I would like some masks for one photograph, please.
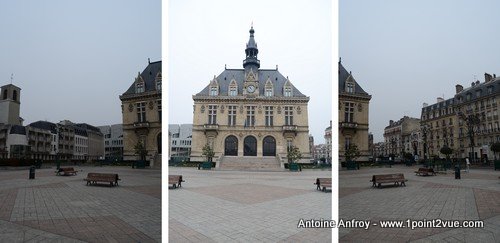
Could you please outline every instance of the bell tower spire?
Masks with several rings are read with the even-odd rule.
[[[246,46],[245,52],[246,54],[246,58],[243,62],[243,66],[246,70],[248,69],[252,69],[257,70],[260,66],[260,62],[257,57],[258,51],[257,45],[254,38],[254,35],[253,22],[249,31],[250,35],[249,40]]]

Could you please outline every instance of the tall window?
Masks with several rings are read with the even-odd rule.
[[[255,126],[255,106],[247,106],[247,115],[245,123],[246,126]]]
[[[229,96],[237,96],[237,87],[235,86],[231,86],[229,92]]]
[[[231,106],[228,106],[228,125],[231,126],[235,126],[236,124],[236,117],[237,107],[233,105],[229,105]]]
[[[290,86],[284,88],[284,96],[287,97],[291,97],[292,95],[292,87],[288,87]]]
[[[348,102],[346,102],[345,105],[345,122],[353,122],[354,120],[354,103]]]
[[[265,126],[273,126],[273,107],[271,106],[265,106]]]
[[[7,99],[8,95],[8,91],[6,90],[4,90],[3,94],[3,98],[4,100]]]
[[[215,105],[209,105],[208,108],[208,124],[217,124],[216,119],[217,110],[217,106]]]
[[[218,88],[214,86],[213,86],[211,87],[210,88],[210,96],[214,96],[218,95]]]
[[[285,121],[285,125],[293,125],[293,107],[289,106],[285,106],[284,109]]]
[[[138,102],[137,104],[136,102],[137,118],[137,122],[146,122],[146,102]]]
[[[136,85],[136,93],[140,93],[144,92],[144,82],[138,82]]]
[[[13,90],[13,100],[16,101],[17,101],[17,91],[15,90]]]
[[[157,100],[156,103],[157,101],[157,105],[158,117],[159,121],[162,121],[162,109],[161,100]]]

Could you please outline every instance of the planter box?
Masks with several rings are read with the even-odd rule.
[[[354,161],[350,161],[346,162],[347,169],[350,170],[357,170],[359,169],[359,165]]]
[[[289,166],[290,171],[299,171],[300,169],[300,168],[299,164],[295,163],[291,163],[287,166]]]

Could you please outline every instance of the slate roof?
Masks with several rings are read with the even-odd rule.
[[[456,100],[457,99],[462,98],[462,101],[466,101],[466,98],[467,94],[471,94],[471,100],[474,100],[479,98],[485,96],[489,95],[488,88],[491,87],[492,89],[492,93],[497,95],[500,91],[500,77],[496,77],[495,79],[489,82],[484,82],[477,84],[472,85],[469,87],[463,89],[462,91],[455,95]],[[480,89],[480,92],[479,97],[477,91],[479,91]]]
[[[259,92],[260,96],[264,96],[265,92],[265,85],[268,78],[269,77],[273,85],[274,91],[274,97],[283,97],[283,87],[287,80],[278,70],[272,69],[258,69]],[[219,96],[228,96],[229,84],[234,77],[238,87],[238,93],[239,95],[243,94],[245,75],[245,69],[225,69],[221,74],[216,77],[219,85]],[[307,97],[303,94],[302,94],[292,83],[292,93],[293,97]],[[194,96],[209,96],[209,88],[210,84],[206,84],[208,85],[200,92]]]
[[[15,134],[26,135],[26,130],[24,126],[16,125],[12,125],[11,129],[10,130],[10,134]]]
[[[162,61],[156,61],[158,62],[153,62],[149,63],[147,67],[145,68],[141,74],[141,76],[143,79],[145,83],[145,92],[154,91],[156,91],[156,84],[155,79],[158,73],[162,71]],[[136,92],[136,85],[135,80],[130,87],[128,89],[123,95],[131,94],[135,94]]]
[[[28,125],[31,127],[40,128],[40,129],[49,130],[51,133],[56,134],[57,132],[57,125],[54,123],[46,121],[36,121],[38,122],[34,122]]]
[[[453,106],[455,103],[455,98],[449,98],[449,99],[430,105],[427,106],[422,108],[423,113],[424,112],[428,112],[432,110],[436,110],[447,107]]]
[[[345,91],[345,84],[347,80],[351,75],[344,67],[341,63],[342,62],[337,63],[339,64],[339,93],[348,93],[346,92]],[[366,92],[365,92],[354,78],[351,78],[354,80],[355,84],[355,88],[354,93],[357,94],[366,95],[370,95]]]
[[[101,133],[100,129],[96,127],[86,123],[79,123],[74,125],[77,126],[87,130],[93,131],[97,133]]]

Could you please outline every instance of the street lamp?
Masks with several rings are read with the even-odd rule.
[[[472,157],[472,161],[475,161],[474,150],[474,145],[475,147],[474,140],[475,131],[474,127],[479,125],[480,123],[480,119],[478,114],[474,114],[466,115],[462,112],[458,112],[458,116],[461,120],[465,121],[467,129],[467,133],[469,137],[469,141],[470,153],[469,157]]]
[[[421,129],[423,141],[423,148],[424,162],[428,161],[427,160],[427,155],[428,151],[427,144],[427,134],[429,131],[429,126],[427,124],[423,124],[422,126],[421,124]]]

